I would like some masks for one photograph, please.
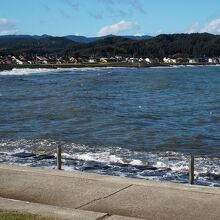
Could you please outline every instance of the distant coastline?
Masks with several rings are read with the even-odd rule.
[[[9,70],[11,70],[15,68],[20,69],[28,68],[32,69],[36,69],[43,68],[48,69],[67,68],[81,68],[110,67],[121,67],[138,68],[157,67],[163,67],[182,66],[209,66],[218,65],[220,64],[212,63],[196,63],[188,64],[190,63],[185,63],[177,64],[179,63],[173,64],[167,64],[163,63],[157,64],[134,63],[129,63],[120,62],[116,63],[91,63],[93,64],[87,63],[67,64],[0,64],[0,71]]]

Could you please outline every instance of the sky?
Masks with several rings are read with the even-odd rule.
[[[45,34],[56,36],[74,35],[93,36],[102,36],[111,34],[118,35],[148,35],[155,36],[161,34],[205,32],[216,34],[220,34],[220,0],[155,0],[157,1],[149,0],[0,0],[0,35],[17,34],[42,35]]]

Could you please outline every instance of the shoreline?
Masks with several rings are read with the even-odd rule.
[[[81,63],[77,64],[0,64],[0,71],[11,70],[15,68],[18,69],[51,69],[64,68],[62,69],[69,68],[93,68],[102,67],[106,68],[107,67],[114,67],[141,68],[160,67],[164,67],[183,66],[215,66],[220,65],[220,64],[214,63],[191,63],[193,64],[188,63],[166,64],[155,64],[135,63],[92,63],[94,64],[86,63]]]

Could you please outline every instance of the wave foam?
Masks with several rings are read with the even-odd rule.
[[[58,68],[54,69],[50,68],[15,68],[11,70],[0,71],[0,75],[5,76],[18,76],[36,74],[45,74],[50,73],[52,74],[57,73],[57,74],[65,72],[67,73],[76,72],[76,71],[78,72],[95,71],[105,69],[113,69],[124,68],[122,67],[82,67],[78,68]]]
[[[50,159],[37,160],[37,157],[20,158],[14,156],[15,153],[24,152],[34,153],[38,156],[42,154],[52,155],[56,155],[56,148],[57,144],[61,144],[62,146],[63,168],[70,171],[75,170],[99,173],[100,174],[104,174],[121,176],[148,179],[186,183],[188,182],[188,175],[189,159],[188,155],[176,152],[141,152],[130,150],[132,149],[117,147],[89,147],[89,146],[72,143],[58,143],[51,140],[20,140],[16,141],[4,140],[0,140],[0,163],[4,163],[40,167],[52,169],[56,168],[56,160]],[[195,170],[196,182],[199,184],[213,186],[220,186],[220,162],[219,158],[199,157],[195,157]]]
[[[25,75],[36,74],[43,73],[54,72],[59,71],[61,70],[53,69],[42,69],[44,68],[40,69],[41,68],[37,69],[29,69],[31,68],[23,69],[15,68],[11,70],[2,71],[1,70],[0,75],[6,76],[9,75],[7,76]]]

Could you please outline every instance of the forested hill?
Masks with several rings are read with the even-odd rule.
[[[46,36],[43,38],[35,38],[27,39],[26,37],[14,38],[0,37],[0,55],[12,54],[19,55],[44,55],[49,54],[67,56],[84,56],[107,57],[118,55],[129,57],[156,57],[161,58],[166,56],[173,57],[201,57],[205,56],[210,57],[220,57],[220,36],[206,33],[196,33],[194,34],[175,34],[169,35],[165,34],[154,37],[150,39],[140,40],[136,40],[114,36],[110,36],[104,39],[88,43],[84,43],[74,42],[64,37],[56,37]]]

